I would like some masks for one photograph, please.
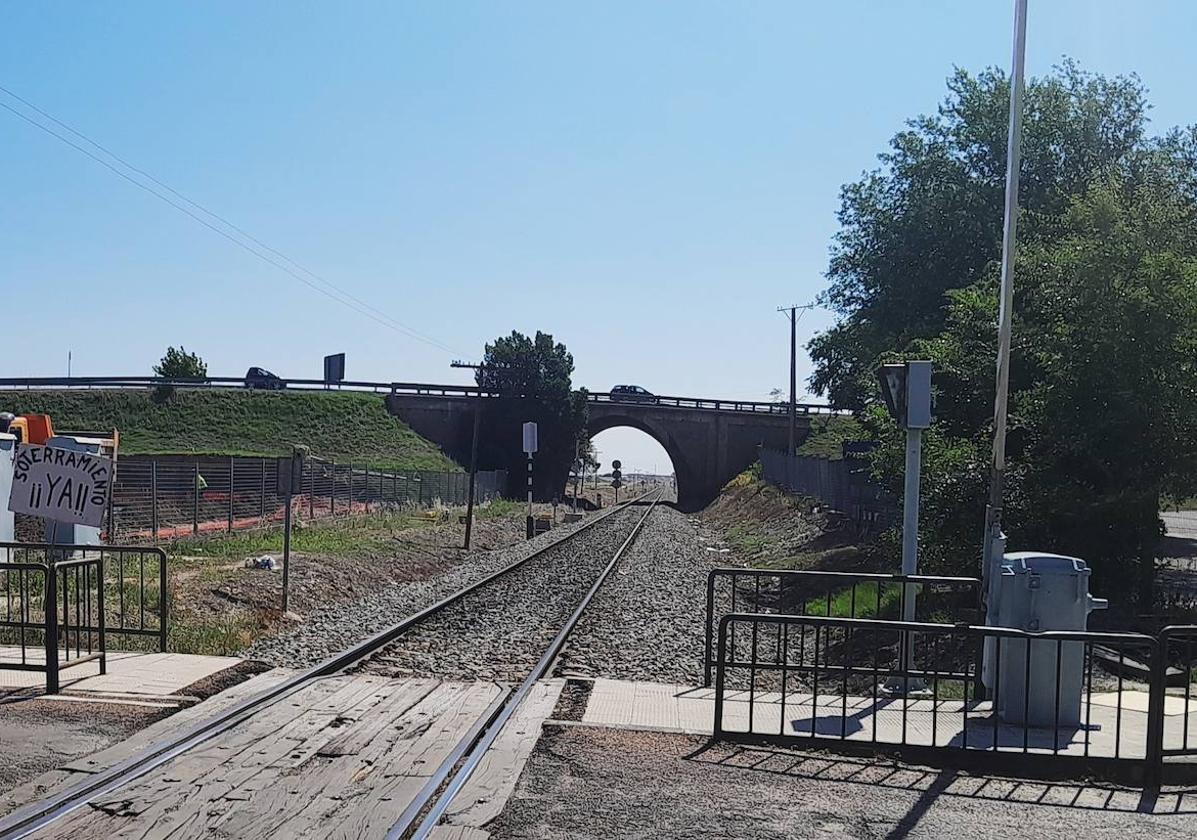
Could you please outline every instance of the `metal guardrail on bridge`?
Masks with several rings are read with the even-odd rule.
[[[203,379],[174,379],[150,376],[146,377],[117,376],[113,377],[38,377],[0,378],[0,389],[9,390],[110,389],[145,389],[163,387],[182,389],[248,389],[246,379],[242,377],[207,377]],[[335,390],[363,391],[383,394],[398,393],[417,395],[470,397],[495,395],[476,386],[397,382],[380,382],[349,380],[337,383],[329,383],[319,379],[280,379],[282,390],[318,391]]]
[[[246,389],[245,377],[208,377],[201,380],[118,376],[114,377],[42,377],[0,378],[0,390],[72,389],[143,389],[162,387],[182,389]],[[483,389],[477,386],[403,382],[377,382],[352,380],[331,384],[319,379],[289,379],[279,379],[282,390],[317,391],[343,390],[390,394],[468,398],[499,396],[496,392]],[[637,399],[625,399],[606,392],[589,392],[588,400],[593,403],[649,406],[785,416],[790,409],[787,403],[671,396],[663,395]],[[799,415],[848,413],[825,405],[800,403],[795,406]]]

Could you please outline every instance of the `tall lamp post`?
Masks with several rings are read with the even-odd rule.
[[[1015,18],[1008,133],[1007,166],[1004,207],[999,320],[999,342],[996,367],[993,452],[989,501],[986,510],[982,566],[983,590],[987,595],[993,573],[992,566],[999,561],[1004,553],[1005,540],[1002,519],[1005,467],[1005,454],[1015,258],[1022,120],[1022,101],[1024,89],[1027,0],[1015,0]]]

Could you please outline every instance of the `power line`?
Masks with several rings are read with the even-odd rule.
[[[255,248],[189,209],[54,130],[4,102],[0,102],[2,108],[93,160],[135,186],[152,195],[246,251],[285,273],[312,289],[392,330],[450,353],[456,352],[444,343],[400,322],[321,276],[229,221],[122,158],[104,146],[5,87],[0,86],[2,92],[104,153],[131,171],[160,187],[253,243]],[[298,272],[308,275],[328,288],[317,285]]]

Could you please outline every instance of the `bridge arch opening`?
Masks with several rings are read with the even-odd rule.
[[[667,429],[657,427],[649,421],[632,413],[617,412],[590,418],[588,430],[600,464],[599,472],[605,474],[611,472],[613,460],[620,459],[625,482],[632,474],[657,475],[672,479],[671,486],[679,499],[693,482],[687,466],[687,457]]]
[[[625,483],[637,476],[654,476],[669,479],[675,474],[672,458],[661,443],[649,433],[630,426],[618,426],[608,428],[591,436],[591,442],[595,456],[600,463],[599,472],[605,474],[611,470],[615,459],[620,460]]]

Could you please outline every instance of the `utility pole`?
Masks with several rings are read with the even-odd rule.
[[[996,371],[993,451],[989,502],[987,506],[982,565],[982,589],[985,595],[991,582],[992,566],[1001,560],[1005,542],[1002,519],[1004,487],[1007,410],[1013,299],[1013,291],[1022,124],[1022,99],[1024,83],[1027,0],[1016,0],[1008,133],[1007,162],[1004,209],[999,318],[999,342]]]
[[[575,514],[577,510],[578,481],[582,466],[579,458],[580,442],[577,438],[575,441],[574,475],[573,486],[573,500],[572,509]]]
[[[801,310],[806,311],[813,308],[815,304],[809,304],[804,306],[794,305],[786,307],[778,307],[778,311],[783,313],[788,311],[790,324],[790,381],[788,445],[787,452],[792,458],[796,453],[796,361],[797,349],[796,326],[798,318],[797,311]]]
[[[477,467],[477,455],[479,439],[482,396],[480,391],[477,396],[474,411],[471,447],[467,506],[464,541],[464,546],[467,550],[471,548],[473,516],[474,509]],[[480,371],[484,369],[484,365],[476,364],[469,364],[456,360],[451,363],[452,368],[465,368]]]

